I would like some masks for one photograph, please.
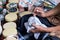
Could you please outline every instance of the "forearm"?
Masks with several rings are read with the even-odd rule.
[[[51,32],[60,31],[60,24],[59,26],[51,27],[45,28],[44,31],[47,32]]]
[[[45,17],[52,16],[57,14],[60,13],[60,2],[56,7],[49,11],[45,12]]]
[[[47,12],[45,12],[45,17],[47,17],[56,15],[56,11],[58,10],[53,10],[55,11],[51,10]]]

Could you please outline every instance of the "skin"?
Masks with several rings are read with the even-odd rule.
[[[49,16],[53,16],[57,14],[57,12],[60,12],[58,10],[60,10],[60,8],[59,8],[60,7],[60,4],[57,5],[57,7],[54,8],[55,8],[47,12],[44,12],[43,9],[41,7],[37,7],[35,8],[34,12],[36,12],[36,11],[39,12],[40,14],[37,13],[34,13],[34,15],[42,16],[42,17],[45,17],[48,18]],[[56,32],[56,31],[60,31],[60,25],[57,25],[52,27],[45,28],[39,25],[32,24],[37,29],[34,29],[34,30],[30,30],[31,32],[35,33],[35,32]],[[57,7],[59,7],[57,8]],[[58,5],[59,5],[59,6]]]

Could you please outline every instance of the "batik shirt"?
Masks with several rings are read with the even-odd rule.
[[[59,3],[54,0],[37,0],[36,3],[35,1],[33,5],[38,6],[45,6],[44,9],[44,10],[48,11],[48,8],[50,10],[55,7],[55,6]]]
[[[19,5],[23,7],[28,7],[28,4],[26,4],[27,2],[31,4],[32,4],[32,0],[20,0]]]

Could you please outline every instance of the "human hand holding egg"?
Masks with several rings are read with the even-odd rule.
[[[37,6],[34,10],[34,14],[38,15],[39,16],[45,17],[46,15],[43,9],[44,8],[38,7]]]

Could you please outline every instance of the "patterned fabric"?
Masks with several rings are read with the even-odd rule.
[[[46,11],[50,10],[55,7],[58,3],[55,2],[57,1],[51,0],[38,0],[32,4],[35,6],[40,6],[44,7],[44,11]]]
[[[27,31],[24,25],[24,23],[28,21],[29,17],[34,16],[32,14],[28,14],[22,17],[21,18],[18,22],[17,26],[17,30],[19,34],[18,33],[19,37],[19,40],[22,39],[20,40],[26,39],[31,40],[35,40],[33,33],[31,34],[32,33],[27,33]],[[48,27],[50,27],[54,25],[52,24],[45,18],[44,18],[37,16],[41,22],[42,23]],[[46,33],[41,33],[41,36],[39,36],[38,40],[40,40],[44,37]]]
[[[28,4],[26,3],[28,3],[32,4],[32,0],[20,0],[19,5],[21,5],[23,7],[28,7]]]
[[[33,4],[35,6],[37,6],[42,5],[44,0],[32,0],[34,1]]]

